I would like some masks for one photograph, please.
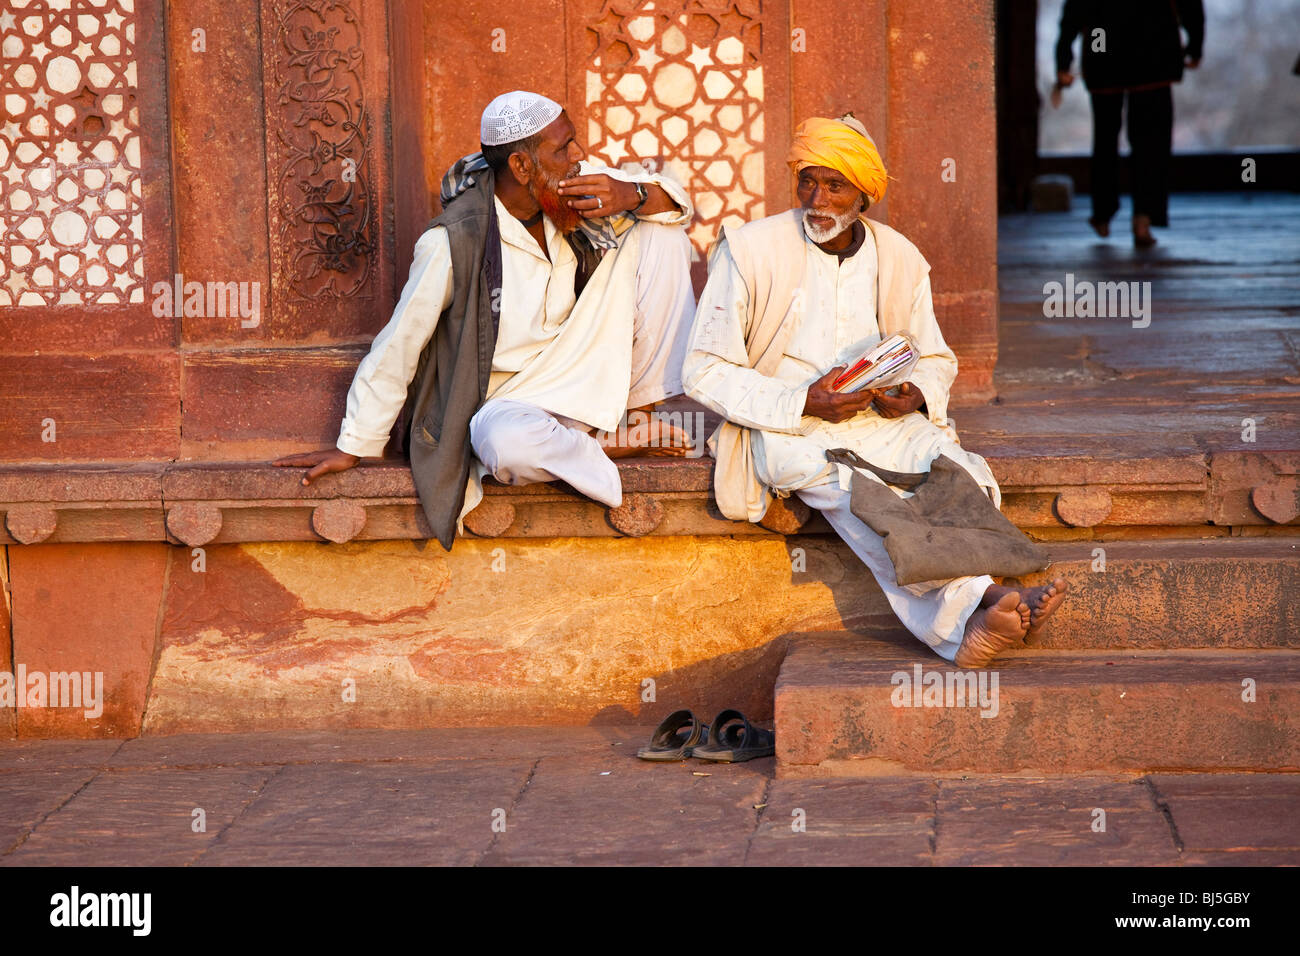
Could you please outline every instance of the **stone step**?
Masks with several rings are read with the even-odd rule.
[[[952,698],[941,701],[933,687],[927,704],[926,683],[942,679],[946,699],[949,674],[978,679],[979,672],[961,671],[913,641],[911,645],[838,632],[795,636],[778,678],[775,693],[778,773],[790,776],[861,776],[915,773],[1014,772],[1137,773],[1156,771],[1300,771],[1300,737],[1296,733],[1300,704],[1300,650],[1067,651],[1024,650],[1008,656],[985,673],[983,693],[954,678]],[[921,690],[913,688],[920,668]]]
[[[1150,649],[1217,648],[1300,648],[1300,573],[1300,540],[1284,537],[1225,538],[1071,542],[1050,544],[1054,564],[1048,571],[1022,579],[1023,584],[1039,584],[1058,574],[1069,580],[1072,592],[1034,642],[1036,647],[1062,650],[1120,648]]]

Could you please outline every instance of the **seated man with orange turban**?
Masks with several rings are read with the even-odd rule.
[[[851,468],[827,461],[826,450],[847,447],[876,466],[902,472],[924,472],[941,453],[956,461],[1000,505],[999,488],[983,457],[963,450],[947,417],[948,392],[957,372],[957,360],[945,342],[933,311],[928,264],[914,245],[894,229],[865,217],[866,209],[885,194],[887,174],[874,143],[856,118],[813,118],[798,126],[788,162],[796,175],[799,207],[722,234],[710,253],[708,282],[699,301],[683,372],[686,393],[727,419],[709,442],[716,458],[715,492],[720,511],[734,520],[761,521],[773,497],[795,494],[822,513],[873,574],[904,626],[943,658],[963,667],[981,667],[1040,627],[1064,597],[1067,582],[1059,578],[1045,587],[1017,589],[997,585],[989,575],[899,586],[881,537],[850,511]],[[838,375],[873,344],[896,331],[911,334],[920,357],[908,380],[893,394],[881,389],[841,394],[830,387]]]

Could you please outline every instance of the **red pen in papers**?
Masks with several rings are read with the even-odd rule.
[[[897,333],[881,341],[845,370],[832,384],[832,390],[838,392],[853,392],[870,388],[889,388],[904,382],[915,366],[918,358],[916,347],[910,336],[905,333]]]

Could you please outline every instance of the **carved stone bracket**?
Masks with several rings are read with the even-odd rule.
[[[12,507],[7,513],[5,521],[6,530],[17,541],[23,544],[36,544],[48,538],[54,532],[58,520],[56,512],[48,507],[36,505],[20,506]]]
[[[1257,485],[1251,489],[1251,503],[1260,514],[1275,524],[1288,524],[1300,515],[1300,478],[1292,476],[1265,484]]]
[[[514,523],[516,516],[516,508],[509,502],[488,499],[483,501],[464,518],[465,527],[478,537],[499,537]]]
[[[777,534],[788,535],[796,534],[807,522],[811,514],[811,508],[799,498],[791,496],[786,498],[774,498],[759,525]]]
[[[621,506],[608,509],[608,516],[611,526],[628,536],[637,537],[651,533],[662,521],[664,514],[663,506],[652,496],[641,494],[625,494]]]
[[[1113,506],[1111,495],[1103,488],[1070,488],[1058,494],[1055,501],[1055,512],[1063,523],[1076,528],[1089,528],[1102,524],[1110,514]]]
[[[172,506],[166,513],[166,528],[169,534],[181,542],[192,547],[202,546],[214,540],[221,530],[222,522],[222,511],[214,505],[203,502],[183,502]]]
[[[334,543],[344,543],[356,537],[366,524],[367,514],[364,505],[354,501],[341,499],[332,499],[314,508],[311,517],[312,528],[321,537]]]

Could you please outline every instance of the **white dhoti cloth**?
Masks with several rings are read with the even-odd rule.
[[[945,660],[952,661],[960,646],[968,620],[978,607],[987,588],[994,583],[991,576],[963,577],[944,582],[930,582],[903,586],[896,583],[893,565],[885,549],[882,538],[850,511],[850,493],[839,486],[838,482],[830,481],[798,490],[797,495],[811,507],[821,511],[836,532],[871,572],[898,618],[910,632]]]
[[[794,492],[811,507],[818,509],[874,576],[898,618],[910,632],[946,660],[952,661],[961,643],[966,624],[994,579],[987,575],[899,586],[882,538],[850,511],[852,468],[826,462],[824,452],[828,448],[848,447],[870,462],[904,472],[926,471],[939,454],[947,455],[968,471],[998,505],[1001,501],[999,488],[983,457],[963,450],[946,432],[916,413],[893,420],[865,414],[840,424],[823,423],[807,436],[763,433],[755,451],[760,476],[779,493]],[[863,473],[868,480],[880,481],[874,474]]]
[[[615,463],[607,456],[587,426],[568,417],[554,415],[536,405],[508,398],[489,398],[470,421],[470,439],[483,474],[489,474],[502,483],[514,485],[558,480],[566,482],[579,492],[614,508],[622,503],[621,480]],[[690,276],[690,244],[683,228],[641,221],[634,227],[640,232],[634,310],[631,317],[633,336],[627,409],[644,406],[682,393],[681,371],[695,305]],[[607,321],[621,321],[623,317],[609,316]]]
[[[993,579],[986,575],[900,586],[881,538],[850,511],[852,469],[826,461],[827,449],[846,447],[878,467],[903,472],[925,472],[940,453],[963,466],[1000,506],[998,484],[982,457],[962,450],[947,416],[948,393],[957,371],[956,357],[946,345],[934,314],[927,267],[915,249],[875,223],[856,253],[839,259],[808,240],[801,230],[781,229],[779,215],[747,227],[777,251],[764,253],[754,276],[743,275],[725,237],[712,252],[709,280],[701,296],[683,378],[689,395],[735,424],[751,430],[753,472],[759,482],[777,496],[795,494],[821,513],[872,573],[904,627],[944,659],[954,659],[967,624]],[[809,387],[834,367],[849,365],[882,338],[879,314],[906,315],[906,328],[917,342],[921,357],[908,377],[925,399],[925,411],[887,420],[870,408],[839,424],[804,414]],[[771,312],[788,335],[775,359],[748,353],[752,329],[771,326]],[[878,238],[884,238],[890,276],[912,276],[889,302],[881,302]],[[743,240],[747,263],[756,261],[756,240]],[[782,276],[798,277],[796,289],[783,289]],[[760,362],[772,364],[764,373],[757,369]]]

